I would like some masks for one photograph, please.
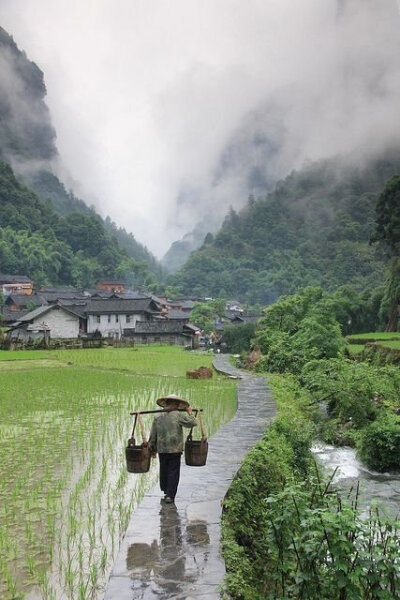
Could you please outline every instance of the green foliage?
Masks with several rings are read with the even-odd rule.
[[[2,290],[0,290],[0,343],[3,339],[2,320],[2,310],[4,302],[4,299]]]
[[[393,332],[399,330],[399,316],[400,294],[400,256],[392,257],[388,265],[387,274],[385,281],[384,293],[380,309],[381,318],[384,318],[387,323],[386,327],[387,331]]]
[[[258,371],[282,372],[287,371],[299,373],[303,365],[312,359],[336,357],[344,344],[339,324],[334,317],[329,305],[330,297],[319,288],[308,287],[300,290],[296,295],[283,297],[265,310],[265,316],[259,321],[255,338],[255,342],[260,348],[264,356],[256,366]]]
[[[258,588],[260,595],[254,597],[276,600],[287,598],[309,600],[351,600],[383,598],[396,598],[400,591],[400,568],[398,562],[398,536],[400,523],[384,522],[378,511],[372,511],[368,520],[362,521],[353,502],[329,493],[329,485],[317,476],[303,482],[286,486],[284,490],[265,499],[263,505],[265,516],[261,533],[264,543],[262,555],[258,556],[257,564],[261,567]]]
[[[329,290],[334,290],[343,285],[351,285],[357,292],[374,288],[383,281],[384,261],[379,250],[368,244],[374,229],[375,209],[378,196],[386,180],[399,170],[400,156],[393,154],[369,164],[361,171],[339,159],[332,159],[309,165],[278,183],[274,192],[257,200],[252,199],[239,214],[231,211],[219,232],[191,256],[178,273],[171,277],[170,283],[179,286],[183,293],[192,293],[220,295],[223,289],[225,295],[247,301],[269,304],[281,296],[295,293],[300,287],[320,285]]]
[[[311,463],[310,444],[312,429],[305,416],[309,409],[306,398],[294,378],[273,376],[271,381],[281,414],[267,431],[262,441],[255,445],[242,464],[224,501],[223,524],[223,550],[228,572],[227,581],[228,589],[233,598],[243,600],[255,600],[262,583],[260,576],[264,571],[265,541],[263,537],[266,516],[264,504],[265,498],[284,489],[287,483],[293,481],[295,477],[307,474]]]
[[[70,208],[76,208],[80,211],[66,211],[64,217],[55,212],[49,203],[44,203],[31,191],[16,179],[12,170],[8,164],[0,162],[0,271],[25,274],[33,279],[36,284],[59,284],[86,287],[92,286],[98,278],[105,277],[122,278],[129,284],[151,285],[156,283],[156,275],[151,269],[155,266],[146,261],[146,252],[137,260],[128,255],[126,250],[119,247],[116,238],[108,231],[99,215],[87,207],[82,210],[78,201],[72,203]],[[108,228],[112,231],[114,224],[108,224]],[[49,178],[45,178],[43,186]]]
[[[364,429],[361,435],[359,449],[360,458],[366,462],[370,467],[379,471],[396,470],[400,470],[400,418],[396,416],[386,414]]]
[[[387,415],[393,415],[400,407],[399,399],[400,389],[400,374],[397,368],[388,366],[384,367],[374,366],[364,362],[358,362],[342,358],[326,360],[310,361],[303,369],[301,375],[301,382],[310,393],[316,404],[327,404],[329,420],[323,425],[322,434],[327,441],[339,444],[353,444],[358,443],[360,430],[363,437],[363,428],[368,428],[375,419],[385,419]],[[363,456],[369,466],[374,466],[369,460],[371,456],[367,452],[363,452]],[[375,460],[382,463],[384,459],[377,455]]]
[[[280,412],[277,420],[270,426],[261,442],[248,454],[225,499],[222,524],[223,538],[223,550],[227,568],[226,587],[232,600],[285,600],[290,598],[300,600],[353,600],[397,597],[400,590],[400,568],[398,562],[398,543],[399,523],[385,522],[379,513],[372,512],[365,522],[356,510],[357,501],[330,493],[330,484],[317,472],[314,477],[309,449],[312,433],[309,418],[312,408],[307,394],[295,377],[273,375],[270,381]]]
[[[194,324],[206,333],[211,333],[214,328],[214,316],[215,312],[213,306],[208,303],[203,303],[197,302],[194,306],[190,316],[192,324]]]
[[[225,325],[222,335],[222,342],[226,344],[229,351],[235,354],[238,354],[242,352],[248,352],[250,349],[252,340],[254,336],[256,327],[256,323],[245,323],[237,325]]]
[[[376,208],[376,225],[375,232],[371,239],[371,242],[378,242],[384,249],[389,259],[385,284],[385,291],[381,307],[381,313],[387,317],[387,331],[397,331],[399,324],[399,314],[398,310],[400,303],[400,176],[394,176],[388,181],[379,198]]]
[[[372,242],[379,242],[384,245],[387,251],[390,256],[399,255],[400,247],[400,176],[397,175],[392,177],[386,184],[382,192],[379,197],[376,207],[376,226],[374,234],[372,237]]]
[[[211,301],[203,302],[196,302],[190,316],[191,322],[201,329],[207,334],[211,333],[215,328],[215,320],[218,318],[222,318],[225,312],[226,301],[218,298]]]
[[[187,398],[194,407],[204,408],[205,429],[211,435],[234,415],[236,403],[235,383],[224,378],[196,381],[185,379],[185,371],[204,360],[209,365],[212,357],[186,352],[177,347],[110,348],[94,350],[0,352],[0,435],[0,470],[1,492],[0,517],[0,600],[16,600],[27,596],[27,588],[38,587],[38,597],[50,599],[60,598],[59,590],[63,588],[70,599],[94,599],[106,586],[108,575],[133,511],[146,492],[154,485],[157,474],[154,463],[150,474],[143,477],[127,477],[124,446],[132,431],[131,410],[156,408],[155,399],[173,392]],[[30,454],[28,469],[26,453],[21,451],[21,441],[29,431]],[[7,574],[18,577],[15,590],[7,589]],[[89,586],[94,567],[99,570],[99,579]],[[50,583],[45,590],[37,585],[45,575]],[[150,429],[151,415],[143,417],[145,431]],[[83,583],[86,592],[82,595],[77,586]]]

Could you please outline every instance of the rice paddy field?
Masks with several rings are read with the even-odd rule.
[[[175,393],[190,401],[193,407],[202,408],[206,429],[210,437],[224,422],[232,419],[236,406],[236,391],[234,382],[215,375],[212,380],[187,380],[185,370],[210,365],[212,358],[204,353],[198,354],[175,347],[149,347],[143,348],[115,348],[57,351],[0,352],[0,600],[98,600],[102,598],[110,570],[132,514],[140,499],[155,484],[157,477],[157,460],[146,475],[127,474],[124,451],[133,423],[130,411],[157,408],[155,401],[159,396]],[[144,416],[145,430],[149,432],[152,416]]]
[[[365,343],[373,343],[375,342],[380,345],[396,349],[400,349],[400,332],[369,332],[371,333],[354,334],[347,337],[349,343],[347,348],[351,354],[355,355],[360,353],[363,351]]]

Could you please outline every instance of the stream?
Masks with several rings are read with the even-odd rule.
[[[369,469],[358,460],[355,449],[348,447],[337,447],[325,444],[321,442],[313,446],[312,451],[318,463],[331,472],[337,467],[338,469],[333,481],[334,485],[339,489],[348,490],[352,487],[356,487],[358,481],[360,481],[360,496],[359,505],[363,512],[367,513],[369,507],[378,504],[387,515],[396,516],[400,511],[400,473],[387,472],[381,473]]]

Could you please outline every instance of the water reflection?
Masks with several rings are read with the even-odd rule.
[[[206,522],[201,520],[190,521],[184,527],[176,506],[162,504],[159,514],[160,520],[159,539],[153,539],[151,543],[132,543],[128,549],[127,556],[127,565],[131,578],[141,582],[141,586],[136,588],[134,597],[138,600],[146,597],[146,591],[150,586],[155,594],[165,598],[176,598],[186,584],[196,581],[198,574],[198,570],[202,568],[202,560],[206,562],[208,553],[203,551],[210,544],[210,538]],[[201,553],[203,559],[196,555],[196,549],[203,549]],[[193,561],[197,568],[193,571]]]

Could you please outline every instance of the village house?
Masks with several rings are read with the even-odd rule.
[[[29,295],[23,294],[11,294],[6,297],[4,303],[4,308],[6,311],[15,312],[33,309],[39,306],[48,305],[47,300],[42,296],[38,294],[34,294]]]
[[[126,284],[120,281],[112,280],[104,280],[96,283],[96,289],[98,290],[105,291],[113,293],[120,293],[124,292],[126,288]]]
[[[190,299],[180,299],[178,300],[168,301],[168,305],[171,310],[180,310],[186,313],[190,314],[193,309],[195,305],[195,301],[194,301]]]
[[[14,341],[16,340],[27,341],[45,338],[58,339],[76,339],[79,335],[83,324],[81,316],[73,311],[68,307],[53,304],[51,305],[38,307],[22,316],[9,329],[6,334],[7,339]]]
[[[135,330],[128,335],[138,344],[142,344],[159,343],[175,345],[188,346],[191,348],[197,348],[200,334],[199,329],[194,325],[177,320],[164,320],[152,322],[137,322]]]
[[[169,309],[166,316],[168,320],[181,321],[185,323],[189,323],[190,318],[190,314],[182,310],[178,309]]]
[[[261,315],[250,315],[236,314],[228,318],[230,318],[230,324],[235,325],[241,325],[249,323],[257,323],[258,321],[261,317]]]
[[[50,304],[55,304],[62,300],[86,300],[87,298],[84,293],[75,289],[65,288],[41,287],[37,293],[43,298]]]
[[[20,294],[31,295],[33,291],[33,283],[27,276],[21,275],[16,275],[0,274],[0,288],[4,296],[5,297],[11,294]]]
[[[151,297],[134,299],[112,298],[106,300],[98,299],[93,299],[88,303],[86,311],[87,317],[87,334],[99,333],[103,336],[121,338],[129,330],[134,330],[136,326],[137,322],[150,321],[160,317],[162,312],[159,304]]]

